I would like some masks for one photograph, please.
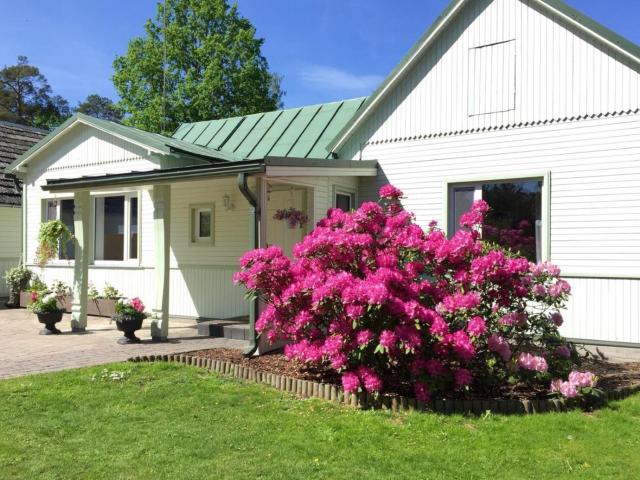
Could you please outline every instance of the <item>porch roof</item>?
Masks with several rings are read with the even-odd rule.
[[[52,192],[64,192],[103,187],[116,187],[179,182],[184,181],[218,177],[233,176],[240,173],[249,174],[265,174],[269,176],[315,176],[319,175],[336,176],[374,176],[377,172],[377,161],[373,160],[355,161],[350,160],[295,158],[287,157],[267,157],[262,159],[220,163],[143,171],[59,179],[49,179],[41,189]]]

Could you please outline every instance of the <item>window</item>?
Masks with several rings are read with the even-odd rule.
[[[340,209],[348,213],[353,207],[354,201],[354,196],[352,193],[340,192],[336,191],[335,196],[335,207]]]
[[[505,112],[515,109],[515,98],[516,62],[515,40],[511,40],[475,47],[469,49],[468,116]]]
[[[68,228],[73,235],[74,231],[74,199],[50,199],[45,201],[43,220],[45,221],[56,220],[61,220]],[[75,258],[75,246],[73,241],[59,244],[58,259],[71,260]]]
[[[213,204],[206,204],[204,205],[194,205],[190,206],[191,242],[197,244],[213,244],[214,228],[214,208]]]
[[[483,199],[489,204],[490,210],[486,216],[482,232],[482,238],[518,252],[532,261],[542,261],[542,238],[543,234],[542,207],[542,195],[543,179],[524,179],[511,181],[495,181],[451,186],[449,190],[449,232],[453,233],[461,228],[459,224],[459,219],[462,214],[468,211],[474,200]]]
[[[115,196],[95,197],[95,225],[94,260],[99,261],[118,261],[133,260],[138,258],[138,197],[133,195],[121,195]]]

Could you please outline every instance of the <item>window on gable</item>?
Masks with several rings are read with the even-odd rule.
[[[99,197],[95,197],[95,216],[94,257],[96,261],[122,261],[138,259],[138,200],[137,195],[123,195]]]
[[[449,188],[449,232],[453,233],[461,228],[458,223],[461,215],[469,210],[474,200],[482,199],[488,203],[490,209],[485,218],[485,223],[481,231],[483,240],[495,243],[518,252],[533,262],[542,260],[542,183],[542,179],[482,182],[477,184],[454,185]]]
[[[60,220],[65,224],[72,234],[74,233],[74,199],[47,199],[45,205],[44,218],[42,219],[46,221],[55,220]],[[58,259],[71,260],[75,258],[75,246],[72,240],[65,243],[60,243],[58,251]]]
[[[468,83],[468,115],[472,116],[510,111],[515,109],[515,98],[516,62],[515,39],[481,46],[470,48],[468,63],[469,68]]]

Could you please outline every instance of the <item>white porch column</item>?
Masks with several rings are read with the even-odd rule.
[[[171,189],[170,185],[155,185],[152,194],[154,210],[153,214],[154,222],[155,256],[155,298],[152,313],[151,333],[153,341],[167,341],[169,322],[169,301],[170,247],[170,215]]]
[[[72,315],[71,326],[73,332],[81,332],[85,331],[87,323],[87,305],[89,246],[89,230],[90,222],[89,218],[90,210],[90,195],[88,191],[74,192],[74,222],[75,250],[74,271],[73,292]]]

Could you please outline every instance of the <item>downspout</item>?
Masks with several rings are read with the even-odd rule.
[[[253,211],[253,217],[251,223],[251,236],[253,239],[253,249],[259,248],[259,228],[260,206],[256,196],[252,193],[247,184],[247,173],[238,173],[238,186],[240,191],[247,200],[251,206]],[[259,313],[259,300],[256,296],[252,301],[249,311],[249,329],[250,333],[249,346],[243,354],[248,357],[254,355],[258,348],[258,336],[255,329],[256,320]]]

